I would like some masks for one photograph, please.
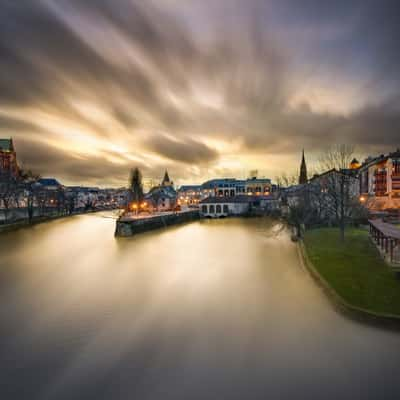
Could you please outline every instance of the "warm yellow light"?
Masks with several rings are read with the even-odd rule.
[[[364,200],[366,200],[364,196],[362,196],[360,198],[360,202],[362,203],[366,201]]]

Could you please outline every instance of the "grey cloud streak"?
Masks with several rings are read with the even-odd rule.
[[[336,2],[333,10],[314,0],[272,2],[252,1],[220,2],[222,10],[229,9],[236,24],[222,17],[218,26],[210,18],[210,26],[201,26],[197,30],[189,28],[192,22],[179,12],[179,1],[167,9],[159,2],[116,0],[23,1],[5,0],[0,10],[0,107],[23,110],[36,109],[76,122],[95,137],[113,142],[117,139],[127,142],[127,150],[135,156],[143,150],[154,152],[179,172],[178,163],[205,165],[218,161],[220,152],[203,143],[209,139],[218,139],[228,143],[239,138],[243,143],[243,150],[249,153],[298,152],[301,147],[318,150],[330,143],[345,141],[367,148],[381,144],[386,148],[397,146],[400,111],[398,107],[399,55],[392,40],[400,34],[395,2]],[[328,58],[338,72],[337,66],[343,64],[345,73],[355,70],[352,63],[348,69],[343,57],[352,53],[369,61],[359,73],[372,77],[364,82],[366,88],[372,87],[371,100],[345,115],[335,112],[316,112],[306,103],[294,108],[288,105],[304,77],[297,72],[296,49],[276,32],[276,24],[293,24],[302,29],[307,25],[317,32],[332,24],[340,31],[352,33],[319,42],[314,36],[309,40],[309,65],[320,65],[319,56]],[[33,168],[51,171],[78,181],[79,173],[91,180],[108,174],[123,175],[117,168],[125,168],[100,157],[81,159],[64,154],[66,162],[56,162],[63,154],[52,157],[53,152],[42,151],[40,159],[31,156],[25,146],[41,128],[29,118],[12,123],[4,118],[0,120],[0,135],[21,130],[26,131],[26,141],[20,141],[21,154]],[[111,127],[72,104],[76,99],[98,106],[113,123]],[[387,96],[373,97],[380,87],[384,91],[390,88]],[[43,131],[43,136],[55,134],[54,127]],[[386,17],[388,22],[381,28],[379,21]],[[143,143],[143,148],[136,149],[135,143]]]
[[[157,135],[151,137],[145,141],[145,146],[149,148],[150,150],[163,155],[167,158],[178,163],[197,164],[201,164],[213,161],[218,158],[218,153],[216,151],[205,145],[189,138],[182,141],[176,141],[162,135]]]

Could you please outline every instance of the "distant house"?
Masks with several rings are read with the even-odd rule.
[[[165,171],[164,177],[160,185],[152,188],[150,190],[144,197],[144,199],[150,211],[169,211],[175,209],[177,205],[177,193],[173,187],[173,183],[170,179],[167,171]]]
[[[17,179],[19,175],[19,170],[18,166],[16,153],[12,139],[0,139],[0,179],[11,178]]]
[[[164,187],[162,186],[158,186],[152,188],[144,197],[145,202],[148,204],[148,208],[152,211],[168,211],[172,210],[176,207],[177,203],[177,194],[175,190],[174,190],[172,186],[168,186]]]
[[[355,169],[340,169],[342,170],[331,169],[321,174],[313,175],[315,176],[308,181],[311,187],[311,191],[314,188],[318,188],[318,190],[323,192],[328,190],[332,185],[336,187],[339,183],[341,178],[344,177],[346,178],[346,184],[349,191],[349,197],[352,198],[358,197],[360,195],[358,174]]]
[[[307,188],[307,184],[299,184],[297,185],[289,186],[289,187],[281,189],[280,194],[282,202],[282,206],[285,207],[295,207],[299,205],[304,197],[305,192],[306,194]]]
[[[60,182],[53,178],[42,178],[37,181],[37,184],[41,186],[42,189],[47,190],[53,190],[55,191],[63,188],[63,186]]]

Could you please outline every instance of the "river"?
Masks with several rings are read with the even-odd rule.
[[[400,399],[400,334],[351,320],[337,312],[300,264],[296,248],[285,231],[268,219],[234,219],[201,221],[127,238],[114,239],[115,222],[109,213],[98,213],[54,221],[2,235],[0,242],[0,398],[5,400],[22,399],[131,399],[135,400],[160,399],[217,399]]]

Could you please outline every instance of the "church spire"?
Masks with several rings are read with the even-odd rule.
[[[299,180],[299,184],[306,184],[308,180],[307,175],[307,168],[305,159],[304,148],[302,154],[302,159],[301,163]]]
[[[165,172],[165,174],[163,180],[161,184],[163,186],[168,186],[172,185],[172,181],[171,183],[168,173],[167,169]]]

